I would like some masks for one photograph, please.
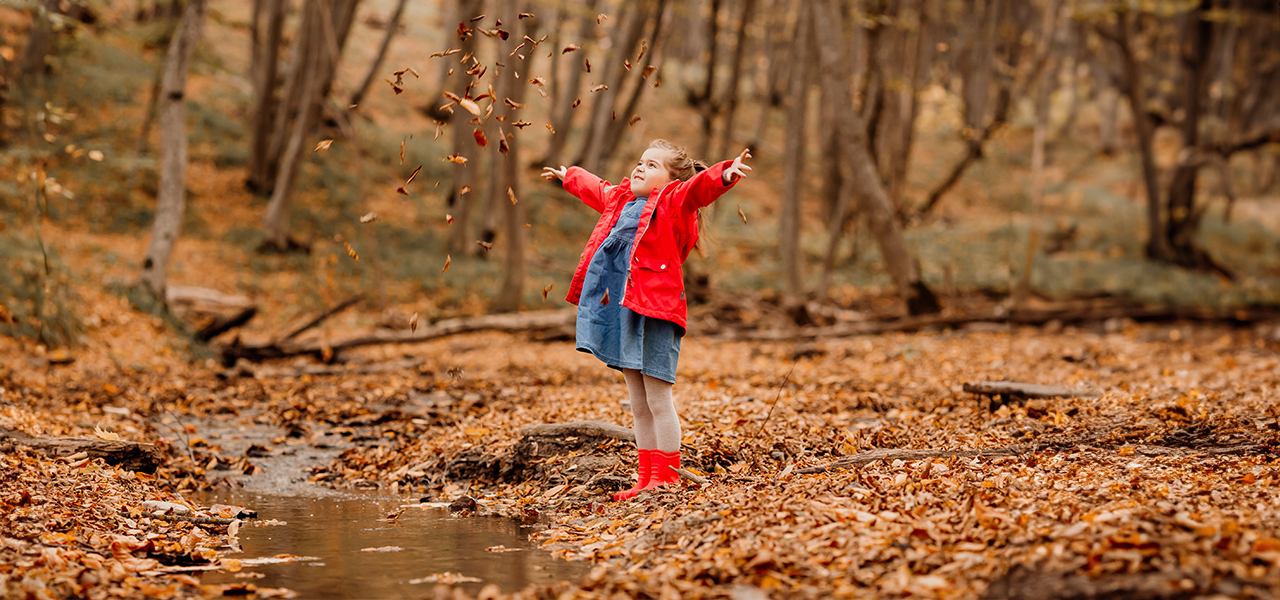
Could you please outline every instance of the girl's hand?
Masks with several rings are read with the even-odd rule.
[[[725,185],[732,183],[738,179],[743,177],[753,169],[743,162],[751,157],[748,149],[744,149],[742,153],[735,159],[732,164],[723,171],[722,179]]]
[[[557,179],[563,181],[567,172],[567,168],[563,165],[558,169],[551,167],[544,167],[544,171],[540,176],[548,180]]]

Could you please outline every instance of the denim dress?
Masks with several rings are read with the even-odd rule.
[[[681,341],[677,326],[671,321],[641,315],[622,305],[632,246],[646,199],[638,198],[625,205],[609,236],[595,252],[586,272],[576,318],[576,348],[582,352],[589,352],[613,369],[637,369],[646,375],[674,383]],[[607,289],[609,303],[601,303]]]

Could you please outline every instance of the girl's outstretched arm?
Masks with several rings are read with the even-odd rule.
[[[545,167],[541,177],[549,180],[556,179],[563,181],[564,188],[570,193],[598,212],[604,213],[604,196],[612,186],[595,175],[579,167],[566,167],[562,166],[558,169],[551,167]]]
[[[732,161],[724,161],[712,165],[680,186],[678,203],[684,210],[691,211],[708,206],[751,171],[751,167],[745,164],[745,160],[751,158],[749,149],[744,149],[741,154]]]

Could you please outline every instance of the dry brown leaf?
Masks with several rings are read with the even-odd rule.
[[[608,86],[605,84],[601,84],[591,87],[589,91],[593,93],[601,91],[608,90]]]
[[[409,319],[409,326],[411,330],[411,333],[415,332],[418,324],[419,318],[419,314],[415,311]]]
[[[332,139],[327,139],[319,142],[313,151],[316,152],[329,149],[329,148],[333,141]]]
[[[737,211],[738,214],[742,220],[744,224],[747,224],[747,219],[744,212],[743,211],[740,206],[738,206]]]
[[[473,135],[478,146],[483,147],[487,146],[487,138],[483,130],[478,128],[474,130]]]
[[[367,223],[379,220],[380,216],[375,212],[368,212],[360,218],[360,223]]]
[[[120,441],[120,437],[118,434],[102,429],[101,426],[95,426],[94,434],[99,438],[108,441]]]
[[[449,268],[451,264],[451,256],[447,255],[446,260],[442,269],[442,273],[447,271]]]
[[[548,284],[543,288],[542,293],[543,301],[545,302],[547,300],[549,292],[553,289],[553,284]]]
[[[519,109],[524,107],[524,104],[513,101],[509,98],[504,98],[504,103],[510,107],[514,109]]]
[[[463,185],[459,190],[459,196],[464,195],[470,192],[473,188],[469,185]],[[451,223],[451,218],[450,221]]]
[[[569,44],[562,50],[562,54],[564,54],[575,51],[580,49],[581,47],[575,44]]]
[[[608,19],[607,15],[603,13],[599,13],[597,17],[597,24],[599,24],[603,21]]]
[[[511,126],[521,129],[533,124],[527,121],[516,121],[510,124],[513,125]]]
[[[531,18],[535,18],[535,16],[531,13],[523,13],[523,12],[518,14],[518,19]]]
[[[512,204],[514,205],[517,204],[517,199],[515,193],[511,187],[507,187],[506,191]]]
[[[546,124],[545,126],[554,136],[555,132],[555,131],[554,127],[550,124]]]
[[[632,126],[642,118],[638,115],[632,115],[628,120],[628,126]]]
[[[609,291],[606,289],[600,301],[600,305],[605,305],[607,306],[610,302]]]
[[[467,162],[467,158],[458,154],[453,154],[441,159],[447,162],[450,162],[463,165],[465,166]]]
[[[357,261],[359,260],[358,255],[349,243],[344,241],[343,245],[346,250],[347,254],[353,259]]]

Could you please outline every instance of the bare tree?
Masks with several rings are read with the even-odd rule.
[[[258,193],[269,191],[273,173],[272,162],[266,156],[271,144],[272,127],[276,110],[275,93],[277,86],[279,54],[285,9],[285,0],[256,0],[252,33],[253,46],[251,73],[254,98],[252,109],[252,129],[250,145],[250,174],[247,181],[248,188]],[[260,33],[260,23],[265,14],[266,34]]]
[[[407,0],[398,0],[395,8],[386,25],[386,31],[377,53],[365,77],[350,98],[349,105],[356,105],[360,103],[377,76],[392,41],[400,26]]]
[[[879,177],[874,159],[868,148],[868,122],[851,111],[839,111],[836,126],[840,128],[841,152],[845,160],[845,177],[853,186],[853,194],[859,202],[859,209],[866,217],[871,233],[875,236],[888,271],[911,315],[938,312],[940,308],[936,297],[923,281],[903,237],[900,224],[896,218],[893,204]],[[838,105],[852,106],[850,72],[842,59],[838,44],[820,43],[818,47],[818,64],[825,76],[821,80],[822,85],[830,87],[829,98],[842,98]],[[811,3],[814,39],[825,41],[847,39],[845,28],[846,18],[836,0],[819,0]]]
[[[546,158],[539,163],[553,165],[560,164],[577,103],[580,99],[582,75],[585,71],[585,66],[579,66],[579,52],[564,54],[562,49],[568,45],[556,42],[552,49],[551,83],[552,87],[552,111],[551,124],[556,133],[551,137]],[[580,12],[576,34],[583,45],[587,43],[587,35],[595,27],[597,0],[587,0],[585,6],[577,6],[575,10]],[[561,64],[567,64],[568,76],[566,81],[559,73]],[[563,25],[557,25],[557,33],[562,29]]]
[[[206,10],[206,0],[191,0],[184,13],[181,25],[169,46],[163,80],[161,119],[162,154],[157,207],[151,238],[142,268],[141,278],[146,287],[162,302],[165,297],[167,270],[173,247],[180,232],[185,206],[185,175],[187,160],[187,145],[185,115],[185,86],[191,60],[202,31]]]
[[[466,193],[464,188],[470,188],[475,182],[478,165],[456,164],[451,164],[452,191],[449,200],[449,206],[454,218],[449,237],[449,248],[451,252],[460,254],[472,249],[473,244],[471,218],[474,196]],[[474,17],[483,14],[484,4],[482,0],[457,0],[454,21],[458,23],[455,29],[451,28],[450,35],[461,36],[460,42],[461,56],[466,57],[476,52],[475,33],[459,33],[462,27]],[[449,119],[453,149],[455,153],[465,156],[474,145],[472,134],[465,122],[471,118],[469,113],[459,107],[454,107]],[[460,97],[469,97],[472,79],[465,72],[473,67],[470,63],[455,67],[455,83],[453,92]]]
[[[788,93],[792,103],[788,115],[784,165],[784,196],[779,225],[779,247],[781,255],[784,295],[790,304],[798,301],[803,294],[803,265],[800,245],[801,205],[806,138],[805,131],[808,119],[809,59],[813,26],[809,15],[813,11],[809,2],[801,2],[799,8],[799,14],[793,39],[793,64],[797,66],[791,71]]]
[[[493,306],[496,312],[509,312],[519,310],[522,304],[526,274],[525,257],[527,251],[526,204],[519,201],[521,189],[520,142],[514,135],[509,141],[509,149],[505,154],[500,151],[504,144],[500,144],[494,156],[493,170],[502,172],[498,188],[489,191],[505,198],[502,202],[505,223],[504,232],[503,273],[502,284]],[[504,76],[500,78],[501,96],[511,99],[511,104],[504,103],[502,112],[509,122],[517,111],[515,107],[523,104],[529,85],[526,77]],[[524,24],[522,33],[516,27],[512,39],[537,38],[537,17],[517,21]],[[517,11],[515,0],[502,0],[503,22],[513,22]],[[517,60],[510,68],[523,75],[526,65]],[[504,142],[506,135],[500,124],[497,129]],[[527,60],[531,62],[534,58],[531,53]]]
[[[300,91],[296,105],[292,107],[282,106],[281,111],[291,108],[297,116],[293,121],[287,145],[281,157],[271,197],[263,217],[264,249],[283,251],[303,246],[289,237],[289,204],[305,144],[305,139],[315,123],[337,67],[358,0],[328,0],[305,4],[303,21],[299,34],[301,53],[307,60],[294,71],[291,78]]]

